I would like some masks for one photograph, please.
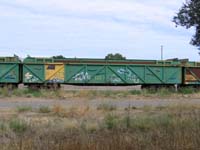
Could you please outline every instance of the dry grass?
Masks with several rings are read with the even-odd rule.
[[[118,108],[114,105],[109,103],[101,103],[103,104],[99,104],[97,108],[97,110],[110,111],[118,110],[116,109]]]
[[[34,119],[28,121],[21,116],[26,113],[20,114],[13,119],[9,120],[0,120],[0,146],[2,150],[34,150],[36,149],[41,150],[45,149],[54,150],[63,150],[67,149],[72,150],[114,150],[118,149],[123,150],[135,149],[140,150],[158,150],[162,149],[167,150],[198,150],[200,143],[200,106],[191,106],[187,105],[159,107],[151,107],[150,109],[146,107],[134,109],[130,108],[123,110],[116,109],[115,111],[105,111],[89,108],[87,106],[83,107],[75,107],[65,108],[59,105],[55,105],[51,110],[48,117],[46,113],[42,113],[38,114],[38,120],[42,120],[42,115],[45,115],[45,119],[47,123],[36,124]],[[136,113],[139,109],[140,113]]]
[[[59,105],[54,105],[52,109],[53,114],[54,114],[60,117],[71,118],[79,118],[84,116],[89,112],[90,108],[91,107],[87,106],[73,107],[73,106],[69,108],[64,108],[63,106]]]
[[[7,90],[9,89],[3,88],[5,89],[0,89],[0,96],[3,97],[30,97],[30,98],[34,97],[38,98],[38,97],[42,98],[55,99],[95,99],[97,98],[102,99],[110,98],[114,99],[127,98],[143,98],[148,97],[157,98],[161,97],[161,98],[165,97],[176,98],[191,97],[196,98],[200,98],[200,92],[198,89],[190,88],[183,88],[176,92],[174,90],[163,88],[156,90],[137,90],[119,91],[113,90],[115,91],[109,90],[105,91],[101,90],[73,90],[69,90],[65,91],[64,89],[56,90],[42,89],[38,90],[24,89],[16,89],[12,91]]]

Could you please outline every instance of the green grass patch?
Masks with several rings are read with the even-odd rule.
[[[142,91],[140,90],[132,90],[128,91],[130,93],[128,94],[135,95],[141,95],[142,93]]]
[[[2,121],[0,121],[0,132],[3,132],[7,130],[7,128],[6,123],[5,123]]]
[[[110,111],[118,110],[116,109],[118,108],[114,105],[107,103],[101,103],[103,104],[99,104],[97,108],[97,110]]]
[[[28,126],[26,122],[22,120],[18,119],[14,119],[9,122],[9,126],[12,131],[16,133],[21,133],[25,132],[28,128]]]
[[[178,91],[178,93],[183,94],[193,94],[197,92],[198,92],[198,90],[194,88],[190,87],[183,87],[185,88],[180,88]]]
[[[10,93],[12,93],[10,89],[9,91],[9,89],[4,87],[5,88],[0,88],[0,95],[4,97],[9,97],[13,94]]]
[[[109,114],[105,116],[104,121],[104,122],[106,129],[109,129],[110,130],[118,127],[119,123],[119,117],[115,115],[111,114]]]
[[[47,106],[40,106],[39,109],[39,113],[50,113],[51,111],[51,109]]]
[[[17,106],[16,108],[19,113],[25,112],[32,111],[32,107],[30,106]]]

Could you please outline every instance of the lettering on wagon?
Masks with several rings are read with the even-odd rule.
[[[25,75],[25,81],[28,82],[36,82],[40,80],[29,72],[28,71]]]
[[[82,72],[77,74],[72,78],[76,81],[83,81],[90,80],[91,76],[87,73],[89,72]]]
[[[127,79],[128,80],[132,81],[134,83],[140,83],[140,79],[128,69],[127,70],[123,68],[121,68],[116,71],[121,75],[126,75]]]

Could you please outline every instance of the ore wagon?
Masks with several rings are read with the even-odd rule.
[[[6,87],[13,88],[19,86],[17,85],[21,83],[21,62],[19,58],[17,57],[0,57],[0,86],[2,87]]]
[[[23,66],[23,83],[30,86],[59,86],[60,84],[83,85],[141,85],[145,86],[158,85],[182,85],[182,68],[179,61],[167,61],[145,60],[115,60],[93,59],[63,59],[41,58],[25,58]]]
[[[64,65],[65,64],[61,63],[54,62],[54,59],[48,58],[29,58],[31,57],[27,58],[23,61],[23,81],[24,85],[28,85],[28,86],[33,88],[48,87],[55,87],[55,88],[59,87],[61,83],[64,83]]]
[[[186,64],[184,64],[183,69],[183,85],[186,86],[190,86],[199,87],[200,85],[200,63],[198,62],[189,62]]]

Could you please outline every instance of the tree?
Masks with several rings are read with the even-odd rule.
[[[187,28],[185,29],[188,29],[192,27],[195,29],[195,34],[194,34],[190,43],[195,46],[197,46],[200,50],[200,0],[186,0],[186,1],[181,8],[177,14],[173,19],[173,22],[175,22],[177,26],[183,26]]]
[[[65,57],[61,55],[57,55],[59,56],[54,56],[51,58],[58,59],[65,59]]]
[[[104,58],[107,60],[125,60],[126,58],[127,57],[123,57],[121,54],[117,53],[115,54],[109,54]]]

